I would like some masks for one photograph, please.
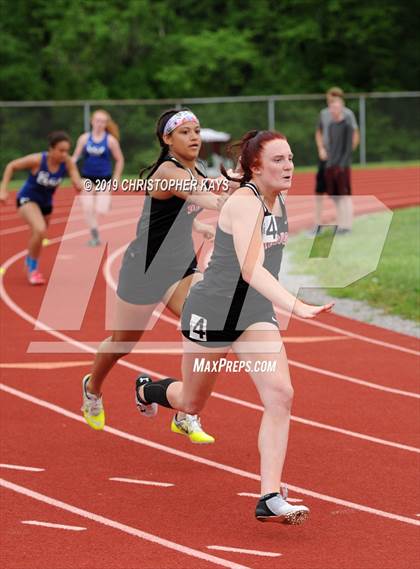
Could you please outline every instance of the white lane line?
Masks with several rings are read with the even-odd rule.
[[[44,522],[33,520],[27,520],[25,521],[21,521],[22,524],[38,526],[59,529],[74,531],[82,531],[87,529],[87,528],[79,526],[74,526]]]
[[[289,365],[324,375],[356,384],[373,389],[381,391],[418,399],[420,399],[420,394],[413,392],[406,391],[377,384],[335,372],[330,371],[313,366],[305,364],[289,359],[288,361]]]
[[[146,532],[111,519],[80,508],[31,490],[27,488],[10,482],[0,478],[0,485],[12,491],[29,497],[52,506],[69,512],[79,516],[134,536],[141,539],[148,541],[190,556],[196,558],[231,569],[251,569],[248,567],[237,564],[227,560],[204,553]]]
[[[238,468],[230,466],[189,453],[133,435],[112,427],[105,426],[104,431],[129,441],[151,448],[204,465],[249,479],[260,481],[260,476]],[[388,519],[405,523],[412,525],[420,526],[420,522],[407,517],[373,508],[303,488],[287,483],[288,488],[294,492],[312,497],[324,501],[341,505]],[[0,390],[16,396],[24,400],[40,406],[77,421],[81,423],[85,426],[85,421],[83,417],[59,406],[30,395],[0,383]]]
[[[267,552],[247,549],[231,547],[225,546],[211,545],[206,547],[208,549],[228,552],[239,553],[258,556],[269,557],[279,557],[283,555],[281,553]]]
[[[244,492],[240,492],[239,494],[238,492],[238,496],[245,497],[250,497],[259,499],[261,496],[261,494],[255,493]],[[293,503],[300,503],[304,500],[300,499],[292,498],[288,497],[287,500],[288,502]]]
[[[8,295],[4,287],[3,281],[0,277],[0,293],[2,294],[3,300],[11,309],[23,319],[37,326],[37,328],[45,331],[51,335],[56,337],[84,351],[95,354],[96,349],[76,340],[57,331],[51,329],[43,323],[34,319],[32,316],[21,309]],[[346,435],[376,443],[383,444],[404,450],[409,450],[413,452],[419,452],[419,450],[409,446],[362,434],[298,417],[292,415],[292,420],[308,425],[321,428]],[[163,379],[165,376],[153,370],[133,364],[127,361],[120,359],[117,363],[121,365],[140,372],[150,374],[158,379]],[[261,410],[261,406],[256,405],[215,392],[211,396],[250,408]],[[327,372],[315,368],[294,362],[300,367],[321,373],[327,373]],[[7,260],[6,264],[12,264],[15,258],[23,255],[27,253],[24,251]],[[340,375],[333,372],[328,372],[331,376]],[[410,395],[418,397],[416,393]],[[293,366],[293,361],[289,361]],[[348,376],[342,376],[343,379]]]
[[[301,363],[295,360],[288,359],[289,365],[345,381],[373,389],[398,395],[420,399],[420,394],[413,392],[403,390],[389,387],[350,376],[334,372],[321,368]],[[108,285],[116,291],[116,283],[111,274],[111,265],[121,253],[123,248],[120,248],[113,252],[106,260],[103,271],[104,277]],[[339,328],[326,325],[319,322],[309,321],[299,318],[299,320],[309,324],[316,325],[333,330],[342,336],[360,339],[364,339],[365,337],[345,331]],[[179,326],[179,320],[159,313],[159,310],[155,310],[153,314],[163,320],[174,325],[178,330]],[[400,349],[419,356],[419,352],[403,348]],[[374,341],[383,345],[385,343],[379,341]],[[392,347],[386,343],[386,347]],[[276,311],[278,312],[287,313],[280,311]],[[287,337],[285,341],[287,344]]]
[[[310,326],[314,326],[336,332],[348,337],[369,343],[372,343],[387,348],[418,356],[420,356],[420,351],[404,347],[396,344],[375,339],[364,335],[351,332],[339,327],[326,324],[322,322],[314,320],[303,319],[292,314],[292,317]],[[124,247],[116,250],[106,259],[103,270],[104,277],[108,285],[114,290],[116,290],[116,283],[111,272],[111,267],[117,257],[120,256],[124,248]],[[160,315],[161,319],[179,328],[179,320],[165,315]],[[276,309],[279,314],[289,314],[284,311]],[[156,310],[153,315],[157,315],[159,314]]]
[[[28,231],[28,225],[19,225],[11,228],[5,229],[0,231],[0,236],[3,236],[21,232]],[[49,225],[56,225],[67,222],[69,218],[68,214],[67,216],[59,218],[53,218],[49,223]],[[132,212],[132,208],[125,207],[120,209],[112,210],[107,215],[113,215],[116,213],[120,213],[126,210]],[[85,218],[84,214],[79,214],[72,216],[72,220],[81,220]],[[49,244],[55,243],[61,240],[61,238],[55,238],[49,240]],[[88,234],[90,230],[85,230],[84,233]],[[135,221],[130,219],[125,223],[129,223],[131,221]]]
[[[42,468],[40,468],[23,466],[19,465],[7,464],[3,463],[5,464],[0,464],[0,468],[10,469],[17,470],[33,472],[41,472],[46,470]]]
[[[53,330],[24,311],[11,299],[5,289],[3,279],[0,275],[0,295],[7,306],[23,319],[35,325],[38,329],[42,329],[50,334],[83,350],[92,353],[96,353],[96,349],[90,348],[86,348],[83,343],[76,341],[69,337]],[[420,399],[420,395],[416,393],[391,388],[349,376],[333,372],[320,368],[300,363],[294,360],[289,360],[289,364],[318,373],[364,386],[370,388],[399,395]],[[25,249],[11,257],[4,263],[3,268],[5,272],[15,261],[27,254]],[[74,238],[87,233],[87,230],[83,230],[50,240],[52,244],[60,241]],[[147,373],[152,371],[145,368],[139,368],[129,362],[119,359],[118,364]],[[101,229],[108,229],[117,227],[132,220],[127,220],[124,222],[116,222],[105,224]],[[177,325],[179,321],[161,314],[161,319]],[[340,333],[340,328],[333,328]]]
[[[108,480],[115,481],[135,484],[146,485],[162,487],[171,487],[176,486],[172,483],[167,483],[144,480],[141,480],[125,478],[116,477],[112,477]]]
[[[297,416],[291,415],[291,420],[302,424],[330,431],[378,444],[420,454],[420,450],[419,448],[379,438],[329,425],[306,419]],[[216,398],[220,399],[262,412],[265,409],[260,405],[256,404],[236,398],[231,397],[217,392],[213,392],[212,395]]]
[[[0,277],[0,293],[6,305],[23,319],[34,325],[39,329],[45,331],[51,335],[60,339],[88,353],[96,354],[96,349],[76,340],[57,331],[51,329],[43,323],[34,319],[31,315],[27,313],[10,298],[4,287],[3,279]],[[410,447],[392,442],[347,430],[341,429],[326,424],[318,423],[294,416],[292,416],[292,420],[300,422],[304,424],[329,430],[346,435],[389,446],[393,446],[397,448],[407,447],[402,450],[410,450],[415,447]],[[117,363],[128,368],[145,373],[150,374],[158,379],[164,379],[166,376],[147,368],[138,366],[122,359],[120,359]],[[212,396],[221,398],[243,406],[247,406],[253,408],[252,404],[214,392],[213,391]],[[10,258],[6,263],[7,267],[11,264],[18,258],[26,254],[26,250]],[[326,373],[318,368],[312,369],[322,373]],[[108,225],[114,226],[121,223],[117,222]],[[338,375],[331,372],[327,372],[333,376]],[[416,393],[410,395],[418,397]],[[302,367],[306,364],[297,364]],[[312,368],[311,366],[305,366],[305,368]],[[65,238],[71,238],[71,234]],[[78,234],[83,232],[75,232]],[[349,376],[341,376],[345,378]],[[418,452],[417,448],[414,452]]]
[[[182,339],[178,341],[172,341],[168,342],[163,340],[159,342],[159,348],[156,348],[156,341],[150,342],[140,340],[142,348],[133,348],[129,354],[133,354],[173,355],[178,356],[183,355],[185,350],[182,346]],[[32,341],[28,347],[27,353],[34,354],[57,354],[78,353],[81,351],[69,345],[68,342],[57,342],[46,340],[48,341]],[[342,336],[319,336],[287,336],[282,339],[283,343],[303,344],[336,341],[348,341],[348,339]],[[85,342],[85,344],[97,350],[103,341],[97,341],[95,342]],[[0,364],[0,367],[4,366],[10,364]]]
[[[378,345],[387,348],[403,352],[417,356],[420,356],[420,351],[408,348],[392,343],[379,340],[366,336],[345,330],[345,329],[314,320],[307,320],[294,316],[291,317],[294,318],[306,324],[318,327],[343,334],[343,335],[362,341]],[[277,310],[276,310],[276,312],[282,312]]]
[[[56,369],[77,367],[84,366],[92,365],[92,361],[83,360],[85,361],[78,361],[56,362],[29,362],[19,363],[21,362],[13,363],[0,363],[0,369]]]

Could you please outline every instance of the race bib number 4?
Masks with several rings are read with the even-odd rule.
[[[278,235],[278,229],[276,220],[274,215],[266,215],[263,220],[263,243],[272,243],[277,241]]]
[[[207,319],[196,314],[192,314],[190,321],[190,328],[189,335],[191,339],[202,341],[207,341]]]

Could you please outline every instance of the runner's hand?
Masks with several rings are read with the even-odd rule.
[[[319,155],[319,159],[323,161],[326,161],[328,157],[327,153],[325,148],[321,148],[318,153]]]
[[[195,229],[196,231],[204,236],[206,240],[213,241],[214,241],[215,235],[215,230],[213,226],[211,225],[200,222],[195,225]]]
[[[334,305],[334,302],[319,306],[310,305],[300,301],[301,300],[297,300],[294,307],[293,312],[295,315],[301,318],[310,319],[314,318],[323,312],[331,312]]]

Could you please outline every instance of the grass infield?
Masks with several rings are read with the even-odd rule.
[[[327,292],[334,297],[367,301],[372,306],[382,308],[385,312],[419,322],[420,318],[419,302],[420,284],[420,262],[419,258],[420,242],[420,207],[412,207],[394,211],[392,220],[380,258],[377,269],[354,283],[343,288],[327,288]],[[359,231],[369,223],[369,231],[381,230],[384,226],[386,214],[380,213],[362,217],[355,219],[352,236],[336,236],[340,241],[340,258],[362,266],[370,253],[366,232]],[[302,233],[289,241],[288,248],[291,255],[292,271],[298,274],[304,273],[313,275],[324,282],[332,281],[340,270],[340,262],[332,264],[329,268],[316,263],[305,263],[304,259],[308,251],[308,237]],[[327,258],[329,254],[333,237],[333,230],[327,229],[315,239],[309,257]]]

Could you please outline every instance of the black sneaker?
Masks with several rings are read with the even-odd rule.
[[[309,509],[303,505],[296,506],[289,504],[283,496],[279,493],[270,493],[261,497],[257,504],[255,515],[258,521],[265,522],[269,522],[282,523],[296,525],[302,524],[307,518],[309,514]]]

